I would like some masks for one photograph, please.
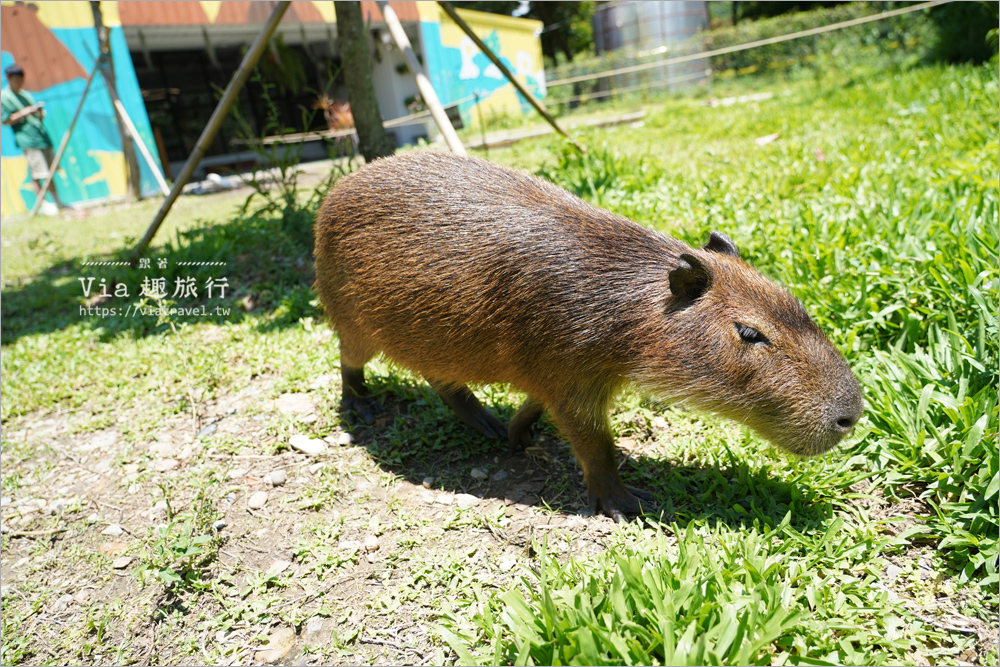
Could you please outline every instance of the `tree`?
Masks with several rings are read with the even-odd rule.
[[[393,154],[395,147],[384,129],[372,80],[370,51],[360,2],[335,1],[334,4],[342,65],[352,114],[359,141],[359,149],[367,162]]]
[[[99,42],[100,57],[107,63],[107,67],[98,68],[103,77],[113,104],[118,98],[117,94],[115,74],[109,39],[110,31],[104,24],[99,1],[91,1],[91,8]],[[139,165],[132,140],[116,108],[115,115],[121,140],[123,152],[128,170],[128,183],[129,199],[136,200],[141,197],[141,187]]]

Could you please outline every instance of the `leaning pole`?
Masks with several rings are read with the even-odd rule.
[[[190,179],[213,140],[255,65],[266,48],[284,14],[290,5],[290,1],[284,0],[277,3],[270,16],[250,47],[232,78],[190,155],[184,167],[146,232],[133,251],[130,261],[135,264],[142,252],[146,249],[183,189]]]

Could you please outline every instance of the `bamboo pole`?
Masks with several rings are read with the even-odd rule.
[[[231,80],[190,155],[187,162],[143,237],[133,251],[131,260],[133,264],[137,262],[139,255],[146,249],[176,200],[198,166],[208,147],[214,139],[221,125],[254,67],[268,44],[283,16],[291,3],[287,0],[283,0],[275,5],[268,20],[256,37]]]
[[[521,84],[503,63],[475,33],[470,27],[458,14],[448,1],[438,1],[441,7],[458,26],[497,67],[501,72],[557,132],[570,141],[572,145],[582,152],[586,152],[584,148],[563,129],[540,101],[531,94],[523,84]]]
[[[432,84],[418,61],[403,27],[395,12],[386,0],[379,0],[377,3],[392,36],[398,47],[402,51],[415,80],[421,95],[452,152],[463,156],[467,154],[464,147],[437,96]]]
[[[72,132],[78,119],[100,62],[98,58],[87,80],[86,85],[77,108],[69,126],[62,138],[58,149],[52,163],[49,167],[48,171],[48,175],[38,196],[35,203],[31,209],[30,216],[35,216],[44,200],[45,196],[53,181],[62,157],[67,146]]]
[[[162,192],[165,196],[169,194],[170,189],[165,180],[163,175],[158,167],[151,154],[126,111],[124,106],[120,99],[115,94],[114,103],[115,107],[143,156],[154,175]]]

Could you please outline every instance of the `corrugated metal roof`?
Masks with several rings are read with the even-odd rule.
[[[231,0],[221,3],[215,16],[210,18],[201,2],[178,2],[167,0],[140,1],[136,0],[124,0],[117,3],[122,26],[210,25],[264,24],[276,3],[271,1],[258,2],[243,0]],[[322,14],[312,1],[294,0],[286,13],[283,22],[304,23],[326,23]],[[395,1],[389,3],[402,21],[420,21],[415,1]],[[383,18],[376,2],[366,0],[361,3],[364,20],[382,22]]]
[[[31,5],[2,5],[0,9],[0,38],[4,50],[12,54],[16,63],[25,70],[24,88],[30,91],[39,91],[79,77],[86,79],[88,73],[69,50],[38,18]]]

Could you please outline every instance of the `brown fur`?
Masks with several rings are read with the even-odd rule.
[[[327,197],[316,223],[317,289],[340,339],[346,398],[363,395],[363,365],[378,352],[425,376],[467,422],[486,433],[501,435],[494,420],[463,387],[467,384],[507,383],[531,397],[511,423],[511,444],[526,443],[526,431],[544,408],[552,415],[581,462],[593,503],[617,518],[639,506],[618,477],[607,413],[613,399],[626,386],[736,419],[791,453],[814,456],[835,446],[861,415],[863,404],[857,379],[795,298],[741,261],[728,238],[715,232],[706,248],[696,249],[590,205],[547,182],[479,159],[422,151],[379,160],[343,180]],[[755,328],[768,342],[749,342],[737,331],[737,324]]]

